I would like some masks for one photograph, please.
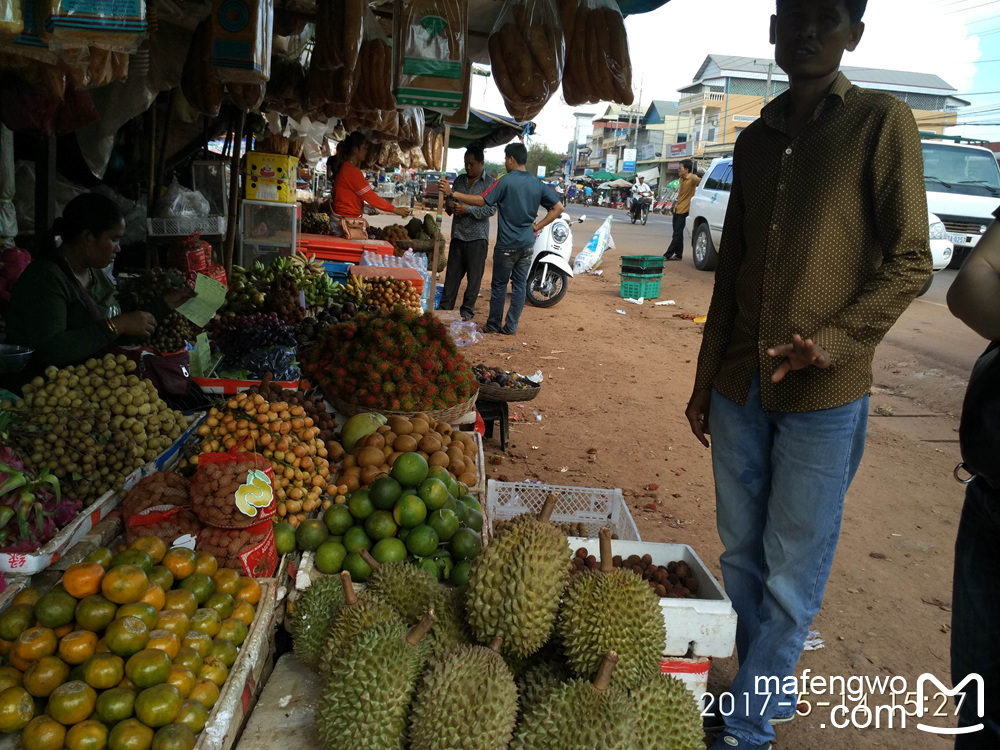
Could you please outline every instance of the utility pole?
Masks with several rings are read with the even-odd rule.
[[[768,63],[768,70],[764,100],[765,105],[769,102],[771,98],[772,84],[772,78],[774,66],[774,62]]]

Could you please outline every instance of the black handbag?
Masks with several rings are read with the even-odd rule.
[[[974,366],[964,400],[959,432],[962,461],[959,468],[984,481],[996,492],[1000,492],[1000,340],[990,345]]]

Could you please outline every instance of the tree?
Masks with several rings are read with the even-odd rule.
[[[484,174],[487,176],[494,175],[498,178],[505,174],[506,169],[503,163],[497,163],[486,161],[484,167]]]
[[[546,174],[548,178],[555,172],[560,170],[563,162],[563,157],[552,151],[546,146],[536,142],[529,147],[526,169],[530,174],[535,175],[539,166],[544,166],[546,169]]]

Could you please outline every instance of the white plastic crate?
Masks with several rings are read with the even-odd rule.
[[[178,236],[185,237],[198,232],[202,235],[221,235],[226,233],[226,217],[220,216],[203,217],[155,218],[148,219],[148,235],[153,236]]]
[[[484,527],[492,538],[494,522],[498,520],[506,520],[527,512],[538,513],[542,508],[548,495],[553,492],[558,498],[550,521],[557,524],[572,523],[582,523],[588,535],[596,537],[601,527],[608,526],[616,538],[621,540],[640,541],[641,537],[624,501],[621,489],[602,489],[517,482],[504,482],[489,480],[487,484],[487,499],[484,508]]]
[[[729,598],[720,584],[689,545],[612,540],[612,553],[626,558],[632,555],[650,555],[654,564],[664,566],[673,561],[685,561],[698,583],[698,599],[676,598],[660,598],[660,604],[666,628],[666,639],[663,654],[667,656],[730,657],[734,649],[737,617]],[[593,554],[598,555],[599,542],[597,538],[569,537],[569,545],[573,551],[585,546]]]

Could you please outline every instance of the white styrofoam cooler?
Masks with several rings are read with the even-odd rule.
[[[698,599],[660,598],[666,631],[666,638],[663,654],[669,656],[730,657],[734,650],[737,617],[730,600],[721,586],[691,547],[683,544],[640,542],[612,540],[612,550],[615,555],[627,556],[649,554],[655,564],[664,566],[673,561],[685,561],[692,570],[692,575],[698,582]],[[569,545],[573,551],[586,546],[591,554],[598,555],[599,540],[594,538],[569,537]]]

